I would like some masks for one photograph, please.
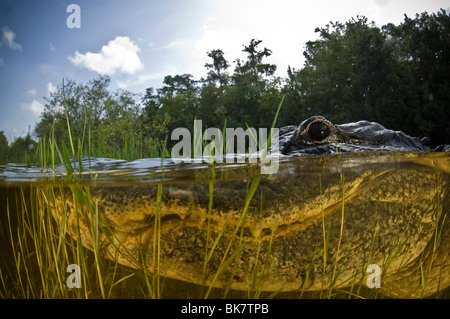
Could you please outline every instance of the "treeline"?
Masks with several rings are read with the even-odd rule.
[[[34,131],[36,138],[47,138],[53,135],[62,143],[69,143],[67,115],[76,144],[84,150],[89,146],[91,156],[120,156],[130,158],[158,156],[165,139],[171,147],[170,134],[177,127],[192,128],[194,118],[201,119],[204,127],[270,127],[280,100],[285,96],[276,127],[300,123],[304,119],[313,115],[323,115],[336,124],[361,120],[376,121],[390,128],[403,131],[410,135],[430,138],[432,145],[449,144],[450,140],[450,76],[450,16],[442,10],[434,14],[423,13],[413,18],[406,17],[400,25],[388,24],[379,28],[363,17],[353,18],[345,23],[333,22],[316,30],[320,39],[306,43],[304,52],[305,64],[300,70],[289,68],[285,77],[275,76],[276,66],[265,61],[273,52],[262,46],[262,41],[253,39],[242,49],[247,55],[245,60],[235,59],[233,70],[230,62],[220,49],[207,52],[210,62],[204,65],[208,72],[206,78],[196,79],[190,74],[166,76],[162,88],[149,88],[141,95],[122,90],[109,91],[110,78],[106,76],[100,76],[85,85],[68,80],[46,99],[45,109]]]

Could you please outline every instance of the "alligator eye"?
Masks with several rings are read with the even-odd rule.
[[[315,140],[320,141],[324,139],[329,136],[330,132],[329,126],[322,122],[316,122],[311,124],[308,131],[310,136]]]

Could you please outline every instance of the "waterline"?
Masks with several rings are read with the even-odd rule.
[[[191,132],[186,128],[176,128],[171,135],[171,140],[181,140],[172,148],[171,155],[171,159],[176,163],[199,163],[203,162],[210,163],[228,163],[243,163],[247,161],[250,163],[257,163],[259,158],[262,174],[275,174],[278,170],[278,163],[279,157],[278,142],[279,128],[271,128],[268,136],[268,128],[260,128],[257,133],[256,128],[226,128],[224,132],[217,128],[207,128],[203,133],[202,126],[202,120],[194,120],[194,135],[192,140]],[[269,156],[268,147],[271,141],[272,147]]]

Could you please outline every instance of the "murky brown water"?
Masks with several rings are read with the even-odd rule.
[[[351,265],[367,266],[367,262],[384,253],[384,249],[367,251],[366,247],[383,247],[383,239],[388,237],[389,229],[408,229],[409,238],[416,238],[401,249],[401,254],[412,254],[411,259],[397,262],[404,266],[426,256],[416,251],[428,249],[430,242],[443,241],[450,234],[447,217],[449,198],[450,155],[445,153],[399,154],[368,154],[339,155],[281,159],[277,174],[261,175],[259,163],[229,164],[174,164],[170,160],[150,159],[127,161],[104,159],[87,159],[83,162],[84,172],[68,175],[61,166],[55,169],[29,168],[13,164],[0,166],[1,226],[1,274],[0,290],[2,298],[85,297],[95,298],[100,297],[137,298],[148,297],[177,298],[226,297],[242,298],[265,297],[316,298],[333,297],[378,298],[386,296],[382,289],[366,287],[366,275],[361,270],[347,288],[339,286],[323,291],[317,290],[317,279],[311,269],[323,276],[329,269],[336,269],[332,256],[346,257],[339,259],[342,282]],[[243,287],[232,284],[226,289],[209,289],[189,281],[189,274],[198,268],[194,262],[178,268],[167,277],[156,277],[147,271],[133,269],[102,257],[103,251],[95,253],[88,249],[82,250],[80,243],[58,228],[58,224],[46,221],[41,224],[39,218],[45,218],[54,207],[50,204],[49,189],[85,189],[94,194],[128,194],[127,189],[133,188],[153,194],[159,184],[168,194],[162,196],[162,205],[170,210],[171,194],[180,194],[193,199],[189,205],[208,206],[209,186],[213,180],[215,201],[211,218],[219,225],[223,214],[233,206],[245,205],[245,197],[251,181],[259,177],[258,189],[250,205],[247,224],[258,212],[267,217],[266,238],[273,231],[273,247],[279,253],[270,265],[267,283],[273,282],[271,291],[246,289],[238,291]],[[345,223],[341,214],[341,204],[330,205],[328,211],[330,230],[323,230],[330,238],[326,261],[316,258],[314,263],[298,266],[309,251],[323,246],[321,217],[312,213],[318,206],[330,204],[335,196],[345,196]],[[434,249],[432,259],[441,263],[439,275],[441,283],[450,282],[448,249]],[[81,271],[81,288],[68,288],[66,279],[72,274],[66,271],[66,266],[82,262],[81,267],[90,267]],[[291,211],[293,217],[281,227],[271,227],[270,215],[277,213],[276,208],[288,213],[280,214],[287,220]],[[161,225],[162,240],[177,252],[177,239],[168,236],[173,230]],[[406,278],[402,267],[397,272],[381,274],[381,286],[386,287],[384,280],[395,281],[395,276]],[[333,219],[337,224],[339,252],[333,251]],[[250,264],[251,248],[239,256],[240,265]],[[171,268],[177,261],[161,256],[161,267]],[[438,286],[439,292],[430,296],[441,298],[449,296],[447,287]],[[369,176],[362,191],[351,193],[361,182],[361,176]],[[286,292],[276,288],[276,282],[286,280],[282,287],[292,286]],[[202,236],[202,224],[192,222],[189,226],[198,228],[197,236]],[[249,233],[244,235],[247,245],[253,245]],[[419,209],[422,202],[428,202],[422,216]],[[418,225],[418,221],[426,219],[428,227]],[[238,266],[235,271],[245,271],[245,266]],[[181,233],[187,224],[176,229]],[[433,263],[422,265],[433,269]],[[219,240],[216,252],[221,253]],[[225,276],[240,276],[224,272]],[[171,218],[172,225],[179,222]],[[410,279],[404,279],[406,287]],[[291,275],[297,273],[299,280]],[[370,240],[371,246],[363,243]],[[339,193],[344,188],[345,194]]]

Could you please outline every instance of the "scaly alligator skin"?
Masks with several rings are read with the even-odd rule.
[[[400,131],[395,131],[387,129],[375,122],[362,121],[338,125],[334,125],[322,116],[314,116],[302,122],[298,127],[292,126],[288,126],[281,129],[280,136],[280,144],[279,148],[284,155],[322,154],[340,152],[394,151],[397,152],[411,152],[432,151],[429,147],[423,144],[419,138],[411,137]]]
[[[308,173],[305,169],[305,157],[281,159],[279,173],[269,176],[260,174],[257,165],[238,166],[231,174],[231,178],[191,182],[163,183],[158,197],[158,185],[76,188],[57,192],[55,210],[59,219],[65,214],[69,233],[76,236],[78,221],[83,244],[90,248],[94,246],[89,219],[80,218],[85,211],[91,215],[97,205],[100,218],[109,227],[100,236],[100,251],[106,257],[128,266],[138,268],[145,267],[164,276],[198,284],[242,290],[285,291],[314,290],[345,287],[367,282],[367,266],[374,263],[381,268],[381,292],[388,296],[404,298],[426,297],[450,286],[450,228],[447,215],[449,182],[448,172],[412,163],[398,167],[394,164],[361,166],[335,173]],[[391,150],[398,143],[403,151],[430,150],[417,140],[402,133],[383,129],[376,138],[374,127],[380,128],[380,124],[364,122],[335,126],[322,117],[315,117],[304,122],[298,127],[282,128],[280,134],[280,150],[287,155],[300,155],[312,153],[318,148],[325,153],[351,146],[351,151],[360,146],[365,150]],[[328,157],[306,157],[311,163],[326,162]],[[82,198],[89,198],[92,203],[74,203],[74,194]],[[351,163],[352,156],[343,156],[341,163]],[[217,165],[214,170],[220,171],[223,166]],[[448,158],[444,158],[444,165],[448,165]]]

